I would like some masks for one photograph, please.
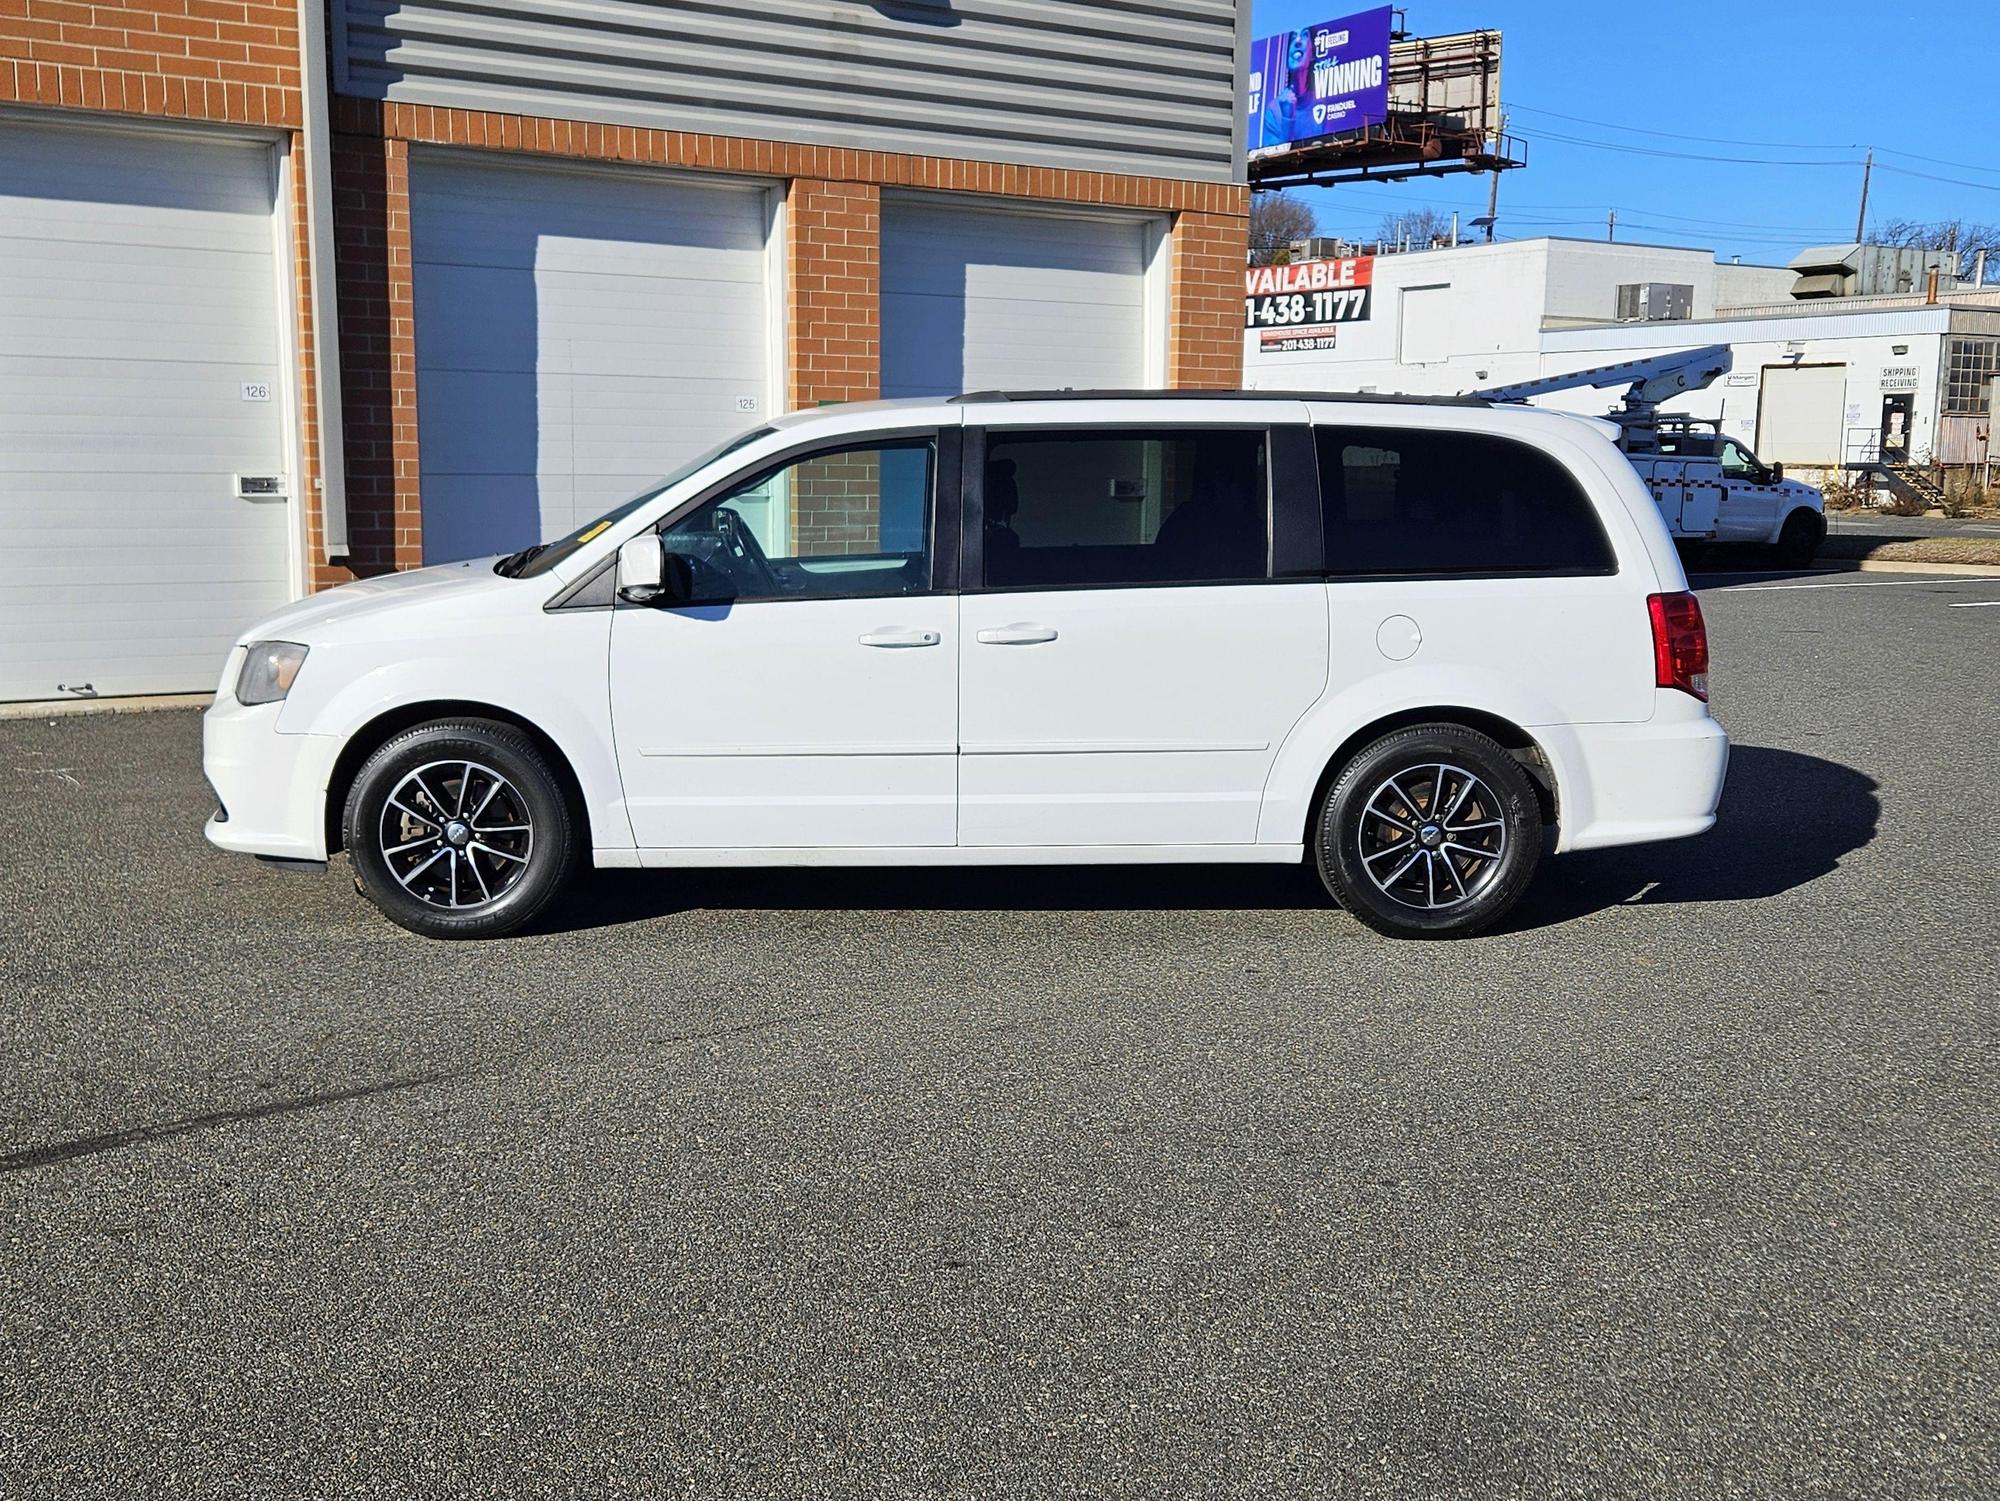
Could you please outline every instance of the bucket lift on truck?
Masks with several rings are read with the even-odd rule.
[[[1713,345],[1478,390],[1470,393],[1496,402],[1527,402],[1530,398],[1571,390],[1624,387],[1620,407],[1605,415],[1619,428],[1618,444],[1653,495],[1676,541],[1760,544],[1772,548],[1787,567],[1808,564],[1825,534],[1824,500],[1818,489],[1784,477],[1782,464],[1765,464],[1739,442],[1721,433],[1719,421],[1660,412],[1662,402],[1704,389],[1732,369],[1732,353],[1727,345]]]

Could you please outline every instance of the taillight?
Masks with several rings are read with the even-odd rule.
[[[1658,687],[1679,689],[1705,702],[1709,698],[1708,681],[1709,655],[1705,626],[1697,597],[1693,593],[1650,594],[1647,601],[1651,621],[1656,667],[1656,683]]]

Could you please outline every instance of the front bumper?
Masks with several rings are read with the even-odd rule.
[[[327,857],[324,815],[326,794],[339,744],[329,736],[278,733],[276,723],[283,703],[245,707],[223,692],[205,714],[203,728],[203,770],[223,809],[210,819],[203,832],[211,843],[224,850],[291,860],[324,861]]]
[[[1662,690],[1654,719],[1646,723],[1570,726],[1562,752],[1561,826],[1558,850],[1577,850],[1681,838],[1704,833],[1713,826],[1726,775],[1729,753],[1728,735],[1697,701],[1675,690]]]

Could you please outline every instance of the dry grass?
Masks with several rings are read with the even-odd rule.
[[[1945,536],[1881,542],[1860,536],[1829,536],[1821,545],[1817,556],[1828,561],[1867,560],[2000,566],[2000,537]]]

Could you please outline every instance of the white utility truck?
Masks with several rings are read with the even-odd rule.
[[[1770,547],[1786,567],[1809,564],[1826,532],[1823,496],[1816,488],[1784,477],[1782,464],[1765,464],[1735,439],[1724,436],[1717,421],[1659,412],[1661,402],[1707,387],[1731,369],[1732,356],[1728,346],[1715,345],[1469,392],[1495,402],[1524,402],[1535,396],[1588,388],[1626,387],[1620,408],[1606,415],[1618,430],[1617,441],[1652,494],[1676,543],[1756,544]]]

